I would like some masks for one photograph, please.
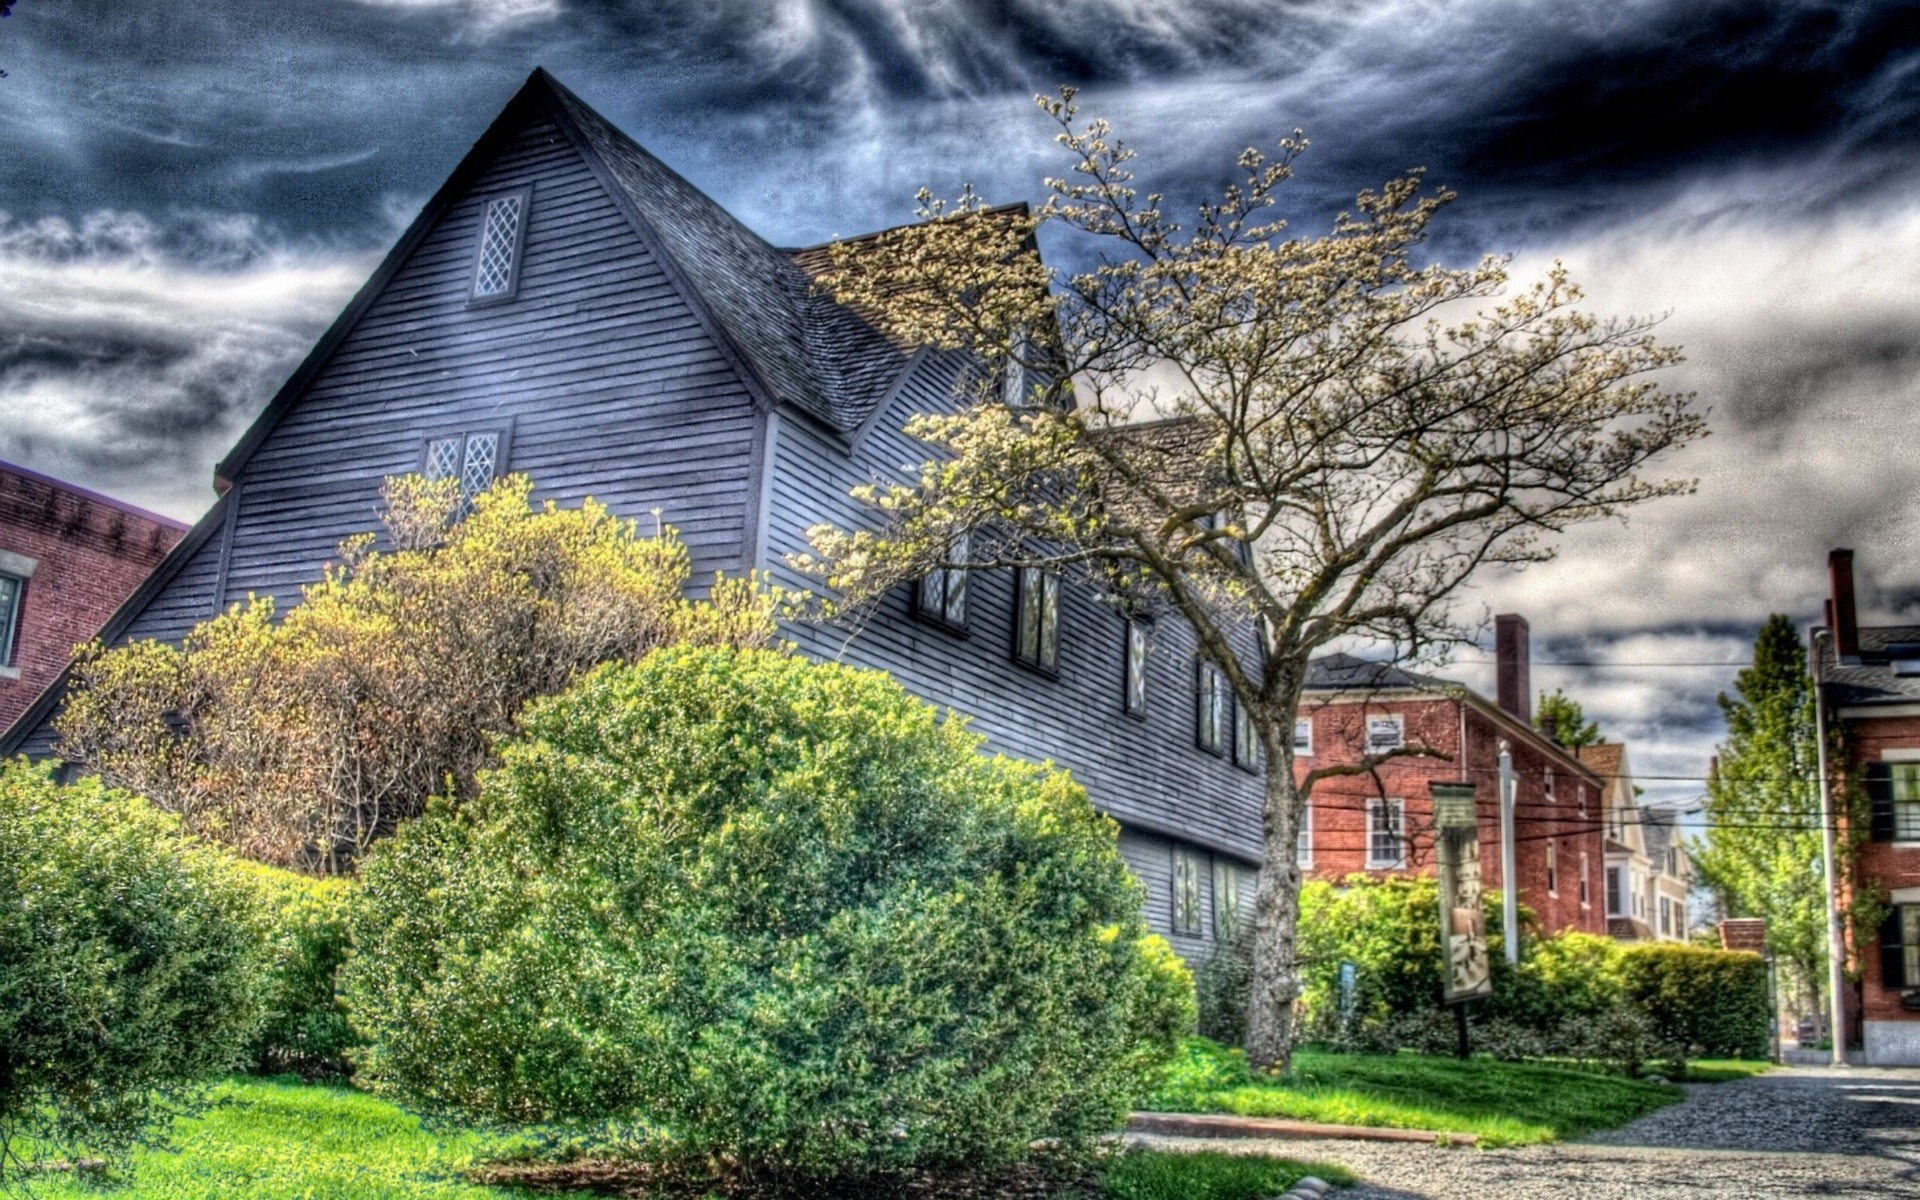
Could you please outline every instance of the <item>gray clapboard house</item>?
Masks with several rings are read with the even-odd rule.
[[[412,471],[458,475],[472,488],[507,470],[530,474],[542,495],[568,504],[590,495],[629,516],[658,510],[691,547],[696,578],[762,567],[787,586],[806,585],[785,563],[813,523],[868,520],[847,491],[925,457],[901,427],[911,413],[953,406],[967,364],[951,353],[905,353],[809,285],[824,252],[772,247],[546,75],[536,70],[216,471],[221,498],[104,629],[108,640],[179,639],[194,625],[253,592],[290,601],[318,578],[341,538],[371,526],[381,479]],[[1195,657],[1192,634],[1174,619],[1132,624],[1081,587],[1035,579],[1023,611],[1021,580],[985,571],[889,598],[858,633],[796,625],[785,632],[808,654],[886,669],[925,700],[968,714],[995,750],[1067,765],[1123,828],[1123,853],[1147,886],[1149,921],[1191,959],[1206,955],[1227,912],[1249,908],[1259,844],[1260,777],[1236,736],[1231,701]],[[50,755],[58,683],[8,732],[0,751]],[[1023,643],[1015,611],[1037,625]]]

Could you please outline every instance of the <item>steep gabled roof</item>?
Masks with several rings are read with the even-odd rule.
[[[540,69],[527,86],[545,91],[564,122],[568,122],[605,166],[660,250],[669,256],[688,285],[699,294],[747,366],[776,400],[793,403],[842,433],[858,427],[909,357],[854,312],[813,290],[812,277],[791,251],[775,248]]]
[[[546,70],[537,68],[458,164],[351,301],[216,469],[218,478],[233,479],[322,368],[422,240],[486,166],[498,145],[532,114],[550,115],[608,183],[642,239],[661,256],[669,273],[758,394],[769,403],[791,403],[841,433],[855,431],[884,396],[911,356],[891,344],[854,311],[816,293],[795,252],[773,247],[562,86]]]

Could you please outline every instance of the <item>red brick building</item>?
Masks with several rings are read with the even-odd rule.
[[[1825,627],[1814,630],[1815,670],[1829,727],[1838,730],[1845,751],[1837,772],[1842,782],[1863,782],[1868,796],[1869,826],[1850,881],[1856,889],[1885,898],[1890,910],[1875,939],[1858,949],[1859,989],[1848,1001],[1850,1032],[1859,1035],[1867,1063],[1878,1065],[1920,1065],[1920,626],[1860,626],[1856,617],[1851,550],[1834,550],[1828,559],[1832,591]]]
[[[1603,936],[1609,931],[1601,888],[1605,858],[1601,808],[1604,781],[1593,768],[1531,727],[1527,627],[1519,616],[1499,617],[1499,703],[1490,702],[1462,685],[1341,654],[1314,660],[1296,731],[1297,772],[1302,776],[1317,767],[1358,761],[1368,752],[1398,746],[1423,748],[1432,753],[1390,759],[1373,774],[1323,778],[1313,790],[1299,846],[1299,862],[1307,877],[1338,881],[1350,875],[1432,875],[1435,870],[1431,785],[1471,782],[1476,793],[1484,886],[1502,890],[1498,759],[1503,742],[1511,750],[1515,782],[1515,864],[1521,904],[1531,910],[1543,931],[1577,930]]]
[[[0,729],[12,723],[66,666],[76,645],[89,640],[187,531],[184,524],[10,464],[0,463]]]

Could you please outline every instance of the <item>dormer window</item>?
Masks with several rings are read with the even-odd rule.
[[[531,189],[520,190],[487,198],[481,204],[480,224],[470,299],[474,304],[510,300],[517,292]]]
[[[917,614],[924,618],[960,631],[966,627],[967,573],[963,566],[969,559],[970,537],[962,533],[949,547],[948,560],[951,565],[935,568],[922,578],[915,592]]]

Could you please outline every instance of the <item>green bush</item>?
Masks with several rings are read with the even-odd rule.
[[[1193,1023],[1192,979],[1164,943],[1144,936],[1138,888],[1117,854],[1116,829],[1063,773],[979,754],[977,738],[877,674],[765,652],[672,649],[590,674],[566,694],[536,704],[469,806],[440,806],[375,849],[363,869],[343,987],[368,1047],[358,1058],[364,1082],[430,1109],[515,1121],[594,1126],[603,1146],[727,1168],[750,1179],[855,1176],[917,1165],[989,1166],[1025,1157],[1040,1136],[1077,1146],[1119,1124]]]
[[[346,1052],[356,1044],[344,1007],[336,993],[336,976],[348,952],[347,915],[352,885],[344,878],[317,878],[249,862],[245,867],[257,894],[266,947],[262,1001],[265,1020],[248,1053],[254,1070],[262,1074],[296,1072],[308,1078],[338,1078],[350,1072]]]
[[[1201,1037],[1229,1045],[1242,1045],[1246,1040],[1253,973],[1252,922],[1237,923],[1228,940],[1218,946],[1194,975],[1198,1015],[1197,1029]]]
[[[1709,949],[1677,944],[1651,944],[1631,946],[1623,952],[1622,969],[1625,995],[1646,1013],[1661,1037],[1687,1047],[1691,1054],[1704,1057],[1765,1058],[1768,1048],[1768,997],[1765,961],[1759,954]]]
[[[0,1148],[30,1142],[35,1154],[92,1152],[114,1155],[153,1137],[166,1117],[196,1099],[199,1082],[238,1063],[259,1023],[258,988],[260,945],[250,911],[250,895],[229,858],[180,835],[177,821],[137,799],[90,782],[56,786],[48,769],[17,760],[0,768]]]

